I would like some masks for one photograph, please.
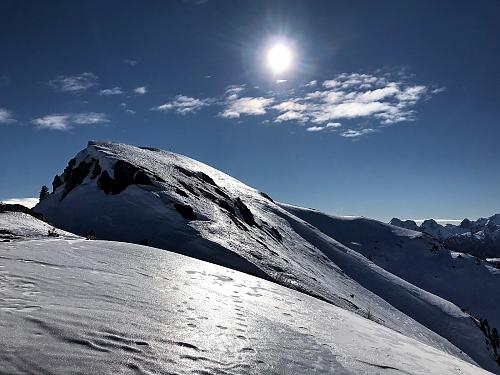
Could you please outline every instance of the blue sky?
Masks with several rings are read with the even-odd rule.
[[[0,199],[36,196],[41,184],[47,184],[90,139],[107,140],[159,147],[188,155],[224,171],[280,200],[341,215],[361,215],[387,220],[394,216],[405,218],[475,218],[500,212],[500,3],[496,1],[252,1],[50,1],[2,1],[0,7],[0,159],[2,167]],[[272,73],[266,61],[268,48],[278,42],[289,47],[293,56],[291,68],[280,74]]]

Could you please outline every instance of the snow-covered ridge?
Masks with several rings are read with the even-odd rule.
[[[500,256],[500,214],[496,214],[488,218],[481,218],[475,221],[465,219],[458,225],[448,224],[442,225],[431,219],[426,220],[419,226],[415,221],[409,220],[403,221],[394,217],[389,223],[396,226],[429,234],[444,242],[446,246],[452,250],[460,252],[465,252],[483,258]]]
[[[2,205],[0,207],[0,242],[7,242],[24,239],[28,239],[45,238],[49,237],[56,238],[60,237],[65,238],[77,238],[80,237],[63,230],[56,229],[51,225],[42,220],[41,215],[37,215],[27,208],[17,205]]]
[[[72,159],[63,173],[54,179],[54,191],[35,208],[57,226],[81,235],[92,232],[97,238],[147,244],[205,260],[274,281],[323,300],[365,317],[438,349],[470,361],[470,357],[487,369],[498,369],[493,355],[486,346],[484,336],[472,318],[444,296],[427,291],[371,260],[356,248],[355,244],[345,243],[277,204],[268,196],[213,168],[184,156],[155,149],[141,148],[120,144],[93,142]],[[395,231],[400,231],[402,237],[415,238],[422,234],[391,227]],[[432,254],[433,242],[423,241],[421,250]]]

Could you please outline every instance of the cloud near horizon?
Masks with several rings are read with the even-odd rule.
[[[70,130],[76,126],[85,125],[92,125],[108,123],[111,122],[104,113],[88,112],[82,113],[75,113],[53,114],[38,118],[30,121],[39,128],[43,129],[60,130]]]
[[[1,200],[1,203],[8,204],[19,204],[29,208],[33,208],[37,203],[38,205],[39,199],[37,198],[32,197],[34,198],[29,197],[31,198],[12,198],[4,200]]]
[[[199,99],[179,95],[175,98],[185,98],[196,105],[186,107],[191,109],[181,111],[181,106],[174,101],[155,108],[159,110],[177,109],[178,113],[185,114],[195,112],[203,107],[214,105],[223,107],[217,116],[228,119],[233,119],[245,116],[268,116],[266,121],[275,123],[292,122],[302,125],[309,125],[306,130],[312,133],[329,130],[335,130],[342,126],[341,122],[349,122],[349,127],[338,134],[346,138],[356,138],[379,131],[386,126],[402,122],[416,121],[416,105],[432,96],[445,90],[445,88],[432,89],[426,86],[410,83],[399,76],[350,73],[343,73],[321,83],[316,80],[310,81],[300,87],[285,94],[273,92],[263,95],[253,96],[249,94],[251,90],[245,85],[234,85],[227,87],[223,95],[218,98]],[[363,126],[352,123],[357,120],[363,120]]]

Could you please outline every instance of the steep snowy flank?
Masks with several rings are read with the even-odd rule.
[[[419,226],[412,220],[402,221],[394,217],[389,224],[404,228],[419,231],[430,235],[442,241],[450,249],[459,252],[465,252],[483,258],[500,256],[500,213],[487,218],[481,218],[475,221],[464,219],[459,226],[450,224],[442,225],[432,219],[426,220]]]
[[[500,270],[493,267],[487,262],[480,261],[469,255],[451,252],[430,236],[417,232],[398,228],[375,220],[364,218],[347,218],[324,214],[318,211],[282,204],[282,206],[295,215],[305,220],[326,234],[357,251],[382,268],[423,289],[452,302],[477,317],[487,318],[492,326],[500,328],[500,298],[498,294],[500,286]]]
[[[198,258],[274,281],[314,296],[358,314],[439,349],[467,359],[456,346],[485,368],[498,369],[492,353],[488,350],[483,334],[469,315],[450,302],[425,291],[376,265],[347,244],[342,244],[273,202],[271,198],[217,170],[187,157],[155,149],[141,148],[119,144],[93,142],[70,161],[63,174],[54,178],[54,191],[35,208],[57,226],[81,235],[92,233],[96,238],[147,244]]]
[[[0,244],[0,347],[0,372],[8,374],[66,374],[70,373],[121,374],[335,374],[483,374],[487,372],[465,361],[332,305],[273,283],[232,270],[166,251],[143,246],[113,242],[57,239],[22,241]]]

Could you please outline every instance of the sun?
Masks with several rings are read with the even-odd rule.
[[[291,49],[286,45],[282,43],[274,45],[270,47],[267,53],[267,61],[269,66],[274,74],[282,73],[289,69],[292,63],[293,55]]]

